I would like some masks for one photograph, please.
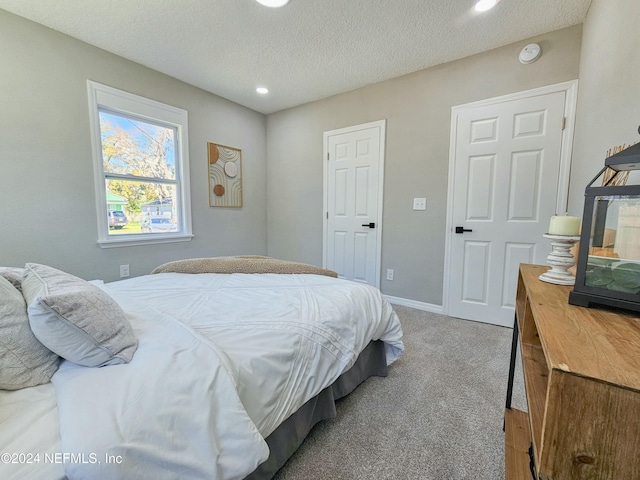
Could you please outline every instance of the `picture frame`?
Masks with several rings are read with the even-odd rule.
[[[242,150],[238,148],[211,142],[207,142],[208,160],[209,207],[220,207],[239,208],[243,206],[242,183]]]

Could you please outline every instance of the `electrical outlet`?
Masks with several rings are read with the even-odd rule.
[[[414,198],[413,206],[413,210],[426,210],[426,198]]]
[[[392,269],[387,269],[386,279],[390,281],[393,281],[394,279],[394,270]]]
[[[123,278],[128,277],[130,276],[130,272],[129,265],[127,264],[125,265],[120,265],[120,277]]]

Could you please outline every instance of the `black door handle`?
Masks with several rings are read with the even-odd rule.
[[[376,223],[372,222],[368,224],[362,224],[363,228],[364,227],[373,228],[371,229],[375,228],[375,224]]]
[[[457,234],[461,234],[465,232],[472,232],[472,229],[465,229],[461,226],[456,226],[455,229],[455,233]]]

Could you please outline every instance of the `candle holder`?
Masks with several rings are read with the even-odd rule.
[[[540,280],[550,283],[562,285],[575,285],[575,276],[568,272],[568,269],[572,267],[575,263],[575,259],[573,255],[570,251],[574,244],[580,240],[580,235],[572,236],[544,234],[543,237],[551,239],[552,252],[547,257],[547,262],[552,268],[539,276]]]

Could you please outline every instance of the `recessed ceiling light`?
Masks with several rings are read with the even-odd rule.
[[[484,12],[489,10],[497,5],[497,3],[501,0],[479,0],[475,5],[474,9],[478,12]]]
[[[272,7],[274,8],[281,7],[285,5],[290,1],[288,0],[257,0],[258,2],[259,3],[268,7]]]
[[[264,95],[269,93],[269,90],[267,88],[263,87],[258,87],[257,89],[256,87],[256,92],[260,94]]]

